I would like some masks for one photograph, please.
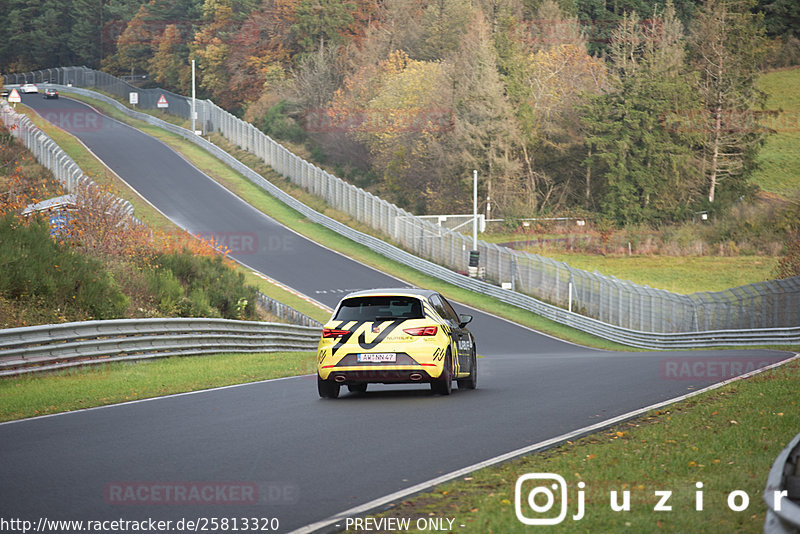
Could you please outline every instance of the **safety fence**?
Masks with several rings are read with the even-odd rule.
[[[94,187],[94,183],[62,149],[44,132],[36,126],[26,115],[15,112],[7,102],[3,100],[0,104],[0,115],[5,128],[25,146],[30,150],[39,163],[51,171],[54,177],[68,193],[72,193],[81,187]],[[128,201],[114,197],[109,196],[109,202],[105,209],[110,210],[115,217],[136,224],[141,224],[134,216],[134,208]]]
[[[517,296],[535,296],[536,303],[526,299],[528,309],[555,306],[625,330],[652,333],[730,331],[795,327],[800,325],[800,277],[758,283],[718,292],[705,292],[683,295],[639,285],[595,272],[591,273],[545,257],[479,241],[481,269],[490,285],[507,285]],[[385,236],[430,265],[442,266],[452,273],[466,273],[473,242],[468,237],[411,214],[371,194],[341,180],[295,155],[248,123],[244,122],[208,101],[198,101],[198,123],[203,131],[220,133],[231,142],[257,155],[268,165],[308,191],[323,198],[331,206],[350,215]],[[66,81],[76,86],[91,86],[125,99],[129,93],[141,90],[107,74],[80,67],[71,67],[7,76],[7,83]],[[139,118],[160,123],[198,144],[211,145],[186,130],[143,114]],[[275,195],[253,171],[243,172],[238,164],[235,168]],[[188,118],[190,105],[173,107],[170,103],[170,112]]]
[[[98,363],[172,356],[194,356],[206,354],[248,352],[253,353],[316,350],[321,332],[320,328],[276,323],[200,318],[162,318],[158,319],[128,319],[78,322],[15,328],[0,330],[0,377]]]

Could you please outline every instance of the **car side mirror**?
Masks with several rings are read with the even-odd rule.
[[[462,328],[472,321],[473,317],[470,315],[464,314],[460,314],[459,317],[460,322],[459,327]]]

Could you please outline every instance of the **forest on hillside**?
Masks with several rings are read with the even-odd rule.
[[[305,146],[313,160],[336,168],[337,174],[416,213],[458,213],[470,210],[472,169],[478,169],[483,209],[510,220],[550,213],[592,213],[618,225],[683,221],[699,211],[721,212],[756,192],[750,181],[758,152],[775,119],[756,83],[763,70],[800,64],[800,4],[794,0],[196,0],[8,0],[0,6],[0,72],[20,72],[56,66],[86,65],[119,75],[146,75],[146,83],[189,94],[192,59],[196,60],[199,94],[245,118],[279,141]]]

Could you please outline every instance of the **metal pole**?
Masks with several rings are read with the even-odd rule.
[[[477,170],[473,170],[473,175],[473,241],[473,250],[476,251],[478,250],[477,236],[478,222],[478,191]]]
[[[568,312],[572,312],[573,289],[573,284],[571,280],[568,286]]]
[[[196,132],[196,127],[195,123],[196,117],[196,105],[195,70],[195,61],[196,60],[192,59],[192,96],[191,119],[191,129],[192,133]]]

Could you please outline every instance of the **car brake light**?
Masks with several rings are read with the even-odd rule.
[[[322,336],[324,338],[336,338],[343,337],[351,332],[347,330],[324,328]]]
[[[426,327],[420,327],[405,329],[403,331],[408,334],[412,336],[435,336],[438,330],[436,326],[428,326]]]

